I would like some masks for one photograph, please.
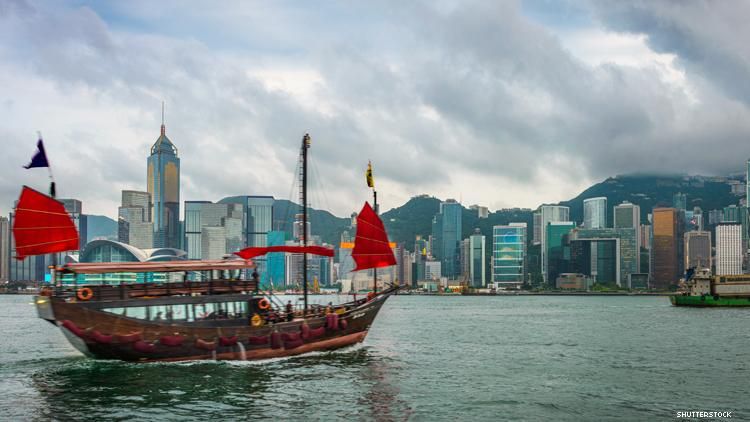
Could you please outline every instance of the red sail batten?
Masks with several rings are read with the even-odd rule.
[[[352,251],[352,257],[356,264],[355,271],[396,265],[396,260],[392,250],[382,221],[369,204],[366,201],[363,207],[357,218],[357,228],[354,248]]]
[[[13,217],[13,230],[17,259],[21,260],[29,256],[77,250],[79,249],[79,235],[74,223],[65,209],[63,204],[53,198],[28,187],[24,185]]]
[[[319,246],[270,246],[266,247],[249,247],[234,253],[236,255],[244,259],[251,259],[255,257],[264,255],[268,253],[280,252],[297,253],[306,253],[314,255],[333,257],[334,255],[334,250],[330,248]]]

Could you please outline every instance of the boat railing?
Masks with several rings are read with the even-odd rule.
[[[280,310],[284,310],[286,305],[284,303],[278,296],[274,294],[272,290],[269,290],[267,294],[267,295],[270,299],[273,305],[279,309]]]
[[[257,282],[250,280],[213,279],[205,281],[189,281],[154,283],[142,283],[130,284],[126,283],[114,284],[79,285],[65,286],[54,294],[60,297],[70,297],[75,296],[79,299],[98,301],[121,300],[168,296],[211,295],[250,292],[257,292]],[[83,289],[88,289],[91,297],[86,297],[89,293]]]

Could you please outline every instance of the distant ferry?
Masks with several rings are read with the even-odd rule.
[[[711,307],[750,307],[750,274],[732,275],[712,275],[709,269],[700,269],[684,283],[683,289],[676,294],[670,297],[671,303],[676,306]]]

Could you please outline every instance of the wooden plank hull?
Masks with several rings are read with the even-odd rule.
[[[317,351],[331,350],[353,345],[364,340],[371,325],[390,293],[386,293],[337,316],[337,324],[330,323],[325,315],[315,316],[253,327],[247,319],[240,319],[229,324],[225,321],[219,326],[199,326],[189,323],[163,323],[126,317],[55,298],[38,297],[37,306],[41,317],[59,326],[72,345],[87,356],[99,359],[113,359],[136,362],[202,360],[208,359],[225,360],[256,360],[292,356]]]

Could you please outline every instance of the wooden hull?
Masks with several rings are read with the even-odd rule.
[[[87,307],[80,303],[71,303],[58,298],[38,297],[36,301],[39,316],[58,326],[72,345],[87,356],[99,359],[111,359],[142,362],[156,361],[215,360],[256,360],[292,356],[317,351],[331,350],[353,345],[364,340],[372,323],[380,309],[392,292],[385,292],[371,300],[334,317],[323,315],[253,327],[246,318],[214,326],[198,326],[188,323],[163,323],[134,319]]]

